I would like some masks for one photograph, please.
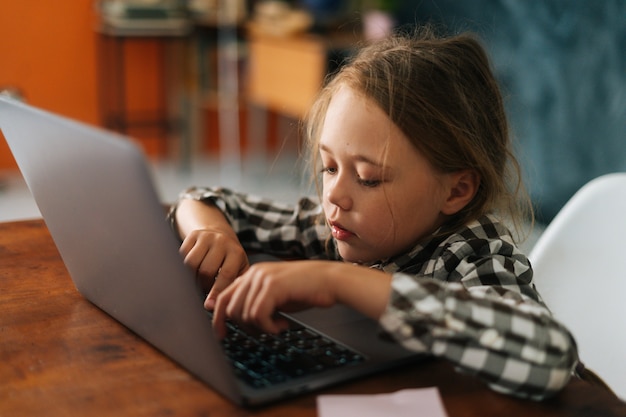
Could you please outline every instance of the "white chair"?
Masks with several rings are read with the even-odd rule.
[[[568,327],[577,340],[581,361],[604,380],[620,398],[626,399],[626,173],[615,173],[596,178],[581,188],[566,204],[547,227],[534,246],[529,256],[535,272],[535,283],[540,294],[557,319]]]

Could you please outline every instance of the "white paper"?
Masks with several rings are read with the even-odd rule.
[[[318,417],[346,417],[350,416],[363,417],[378,417],[382,416],[405,417],[447,417],[442,401],[437,388],[406,389],[387,394],[361,395],[322,395],[317,397]]]

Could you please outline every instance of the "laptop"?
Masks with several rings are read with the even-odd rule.
[[[77,289],[84,297],[179,364],[183,368],[235,403],[244,406],[257,406],[408,364],[423,358],[381,337],[377,323],[344,306],[322,309],[311,309],[288,316],[295,322],[284,347],[269,335],[255,334],[265,340],[250,342],[242,338],[243,329],[235,328],[229,332],[239,337],[220,341],[214,334],[207,311],[203,307],[204,295],[198,287],[193,272],[184,265],[178,251],[179,242],[166,220],[163,202],[159,200],[145,156],[129,138],[65,118],[0,95],[0,127]],[[247,369],[249,358],[240,356],[258,352],[264,353],[261,363],[279,362],[283,374],[266,375],[256,362],[252,370]],[[328,366],[313,364],[308,357],[300,356],[303,349],[319,354]]]

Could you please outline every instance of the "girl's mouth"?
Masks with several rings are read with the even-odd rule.
[[[333,223],[331,222],[330,224],[332,236],[336,239],[342,241],[348,240],[350,238],[354,236],[355,236],[355,234],[346,229],[345,229],[338,223]]]

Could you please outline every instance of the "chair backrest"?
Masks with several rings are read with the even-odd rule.
[[[581,188],[560,211],[537,241],[529,256],[535,272],[535,285],[555,317],[570,329],[577,341],[581,359],[586,366],[598,374],[622,399],[626,399],[626,173],[615,173],[596,178]]]

